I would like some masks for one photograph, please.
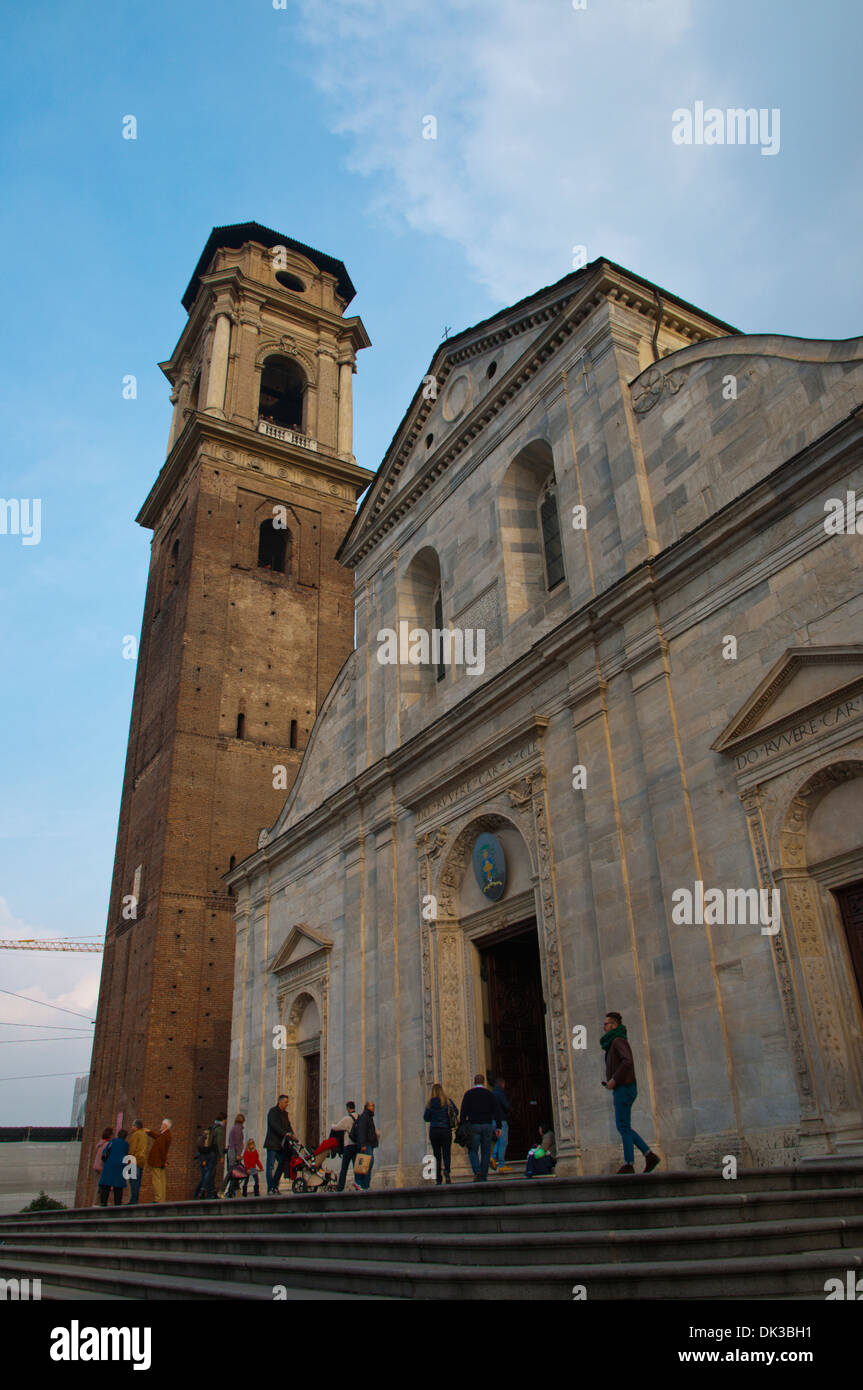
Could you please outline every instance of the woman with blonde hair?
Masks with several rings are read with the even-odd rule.
[[[440,1083],[435,1083],[432,1088],[430,1098],[424,1113],[424,1121],[429,1124],[429,1137],[435,1160],[436,1178],[436,1185],[440,1185],[444,1179],[447,1184],[451,1183],[450,1169],[451,1163],[452,1129],[458,1118],[458,1112]]]

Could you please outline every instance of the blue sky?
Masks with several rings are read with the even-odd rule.
[[[212,225],[255,220],[344,260],[359,292],[353,306],[373,338],[355,377],[356,451],[360,463],[375,469],[446,326],[457,331],[570,271],[574,245],[615,260],[747,331],[842,339],[863,333],[863,291],[858,267],[863,193],[857,102],[863,11],[853,0],[589,0],[582,11],[567,0],[293,0],[278,10],[271,0],[148,0],[147,4],[92,0],[84,8],[49,2],[6,8],[2,18],[2,237],[5,274],[0,405],[3,432],[2,497],[42,499],[42,539],[37,546],[0,534],[0,937],[100,935],[104,929],[134,672],[122,655],[123,637],[140,631],[150,537],[133,520],[163,460],[169,424],[168,386],[155,364],[168,357],[186,320],[179,301]],[[74,1076],[88,1069],[87,1033],[70,1042],[61,1014],[0,994],[0,1124],[68,1123]],[[94,1016],[99,956],[2,952],[2,988]],[[779,108],[782,140],[774,157],[753,146],[676,146],[671,113],[698,101],[709,107]],[[122,139],[123,117],[137,117],[138,139]],[[137,376],[137,400],[121,397],[125,375]],[[437,119],[437,139],[423,139],[423,117]]]

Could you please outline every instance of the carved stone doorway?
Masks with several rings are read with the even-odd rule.
[[[533,920],[474,943],[480,956],[486,1054],[490,1062],[489,1081],[493,1084],[497,1076],[503,1077],[510,1102],[508,1157],[518,1160],[526,1157],[529,1148],[536,1143],[539,1127],[554,1128],[546,1037],[545,1007],[536,924]]]

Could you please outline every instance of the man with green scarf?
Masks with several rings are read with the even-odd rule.
[[[634,1146],[645,1155],[645,1172],[651,1172],[662,1160],[631,1127],[630,1118],[632,1105],[637,1095],[637,1088],[631,1047],[627,1040],[627,1032],[619,1013],[608,1011],[604,1021],[605,1031],[599,1042],[605,1053],[606,1080],[602,1084],[613,1093],[615,1123],[622,1140],[624,1153],[624,1165],[618,1170],[618,1174],[634,1174]]]

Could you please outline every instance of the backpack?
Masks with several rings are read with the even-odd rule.
[[[451,1131],[457,1129],[459,1122],[459,1113],[457,1108],[450,1099],[448,1102],[448,1118]]]
[[[348,1143],[352,1145],[358,1145],[359,1141],[358,1130],[359,1115],[354,1120],[354,1122],[348,1134]]]
[[[198,1138],[197,1145],[197,1151],[200,1156],[205,1156],[212,1153],[214,1147],[213,1140],[213,1131],[211,1127],[207,1127]]]

